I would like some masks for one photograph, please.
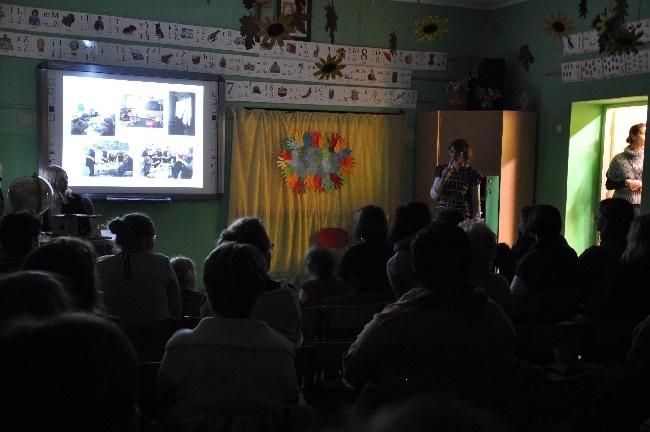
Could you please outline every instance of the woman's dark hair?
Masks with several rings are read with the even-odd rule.
[[[625,239],[629,231],[631,223],[634,217],[634,207],[630,202],[622,198],[608,198],[598,203],[598,213],[604,218],[604,224],[600,232],[601,241],[602,239],[616,238]]]
[[[131,251],[142,250],[149,251],[153,250],[153,239],[155,235],[155,227],[150,217],[143,213],[129,213],[120,218],[116,218],[109,222],[108,226],[111,232],[116,235],[115,242],[123,251]]]
[[[0,323],[16,318],[22,315],[35,318],[39,318],[62,313],[71,309],[69,299],[64,287],[65,282],[55,274],[43,271],[30,270],[11,273],[0,276]]]
[[[33,248],[34,242],[39,238],[42,222],[38,215],[33,211],[29,210],[20,210],[5,216],[0,223],[0,243],[6,252],[15,256],[26,256]]]
[[[533,211],[535,207],[535,205],[529,205],[521,208],[520,212],[520,216],[526,230],[523,234],[530,232],[530,216]]]
[[[428,205],[422,202],[412,202],[398,206],[393,215],[387,237],[390,242],[395,243],[410,235],[414,234],[431,222],[431,215]]]
[[[632,220],[627,238],[627,247],[620,259],[623,263],[646,267],[650,266],[650,214],[645,214],[636,217]]]
[[[103,318],[86,313],[66,313],[41,320],[20,319],[4,325],[0,331],[0,381],[3,385],[0,391],[0,404],[4,413],[0,416],[0,430],[61,431],[96,431],[100,432],[136,430],[138,417],[136,404],[138,388],[138,371],[136,357],[132,346],[124,332],[116,325]]]
[[[249,244],[233,242],[221,242],[209,255],[204,262],[203,281],[212,310],[217,316],[228,318],[249,318],[259,298],[263,294],[267,270],[266,262],[260,250]]]
[[[646,123],[640,123],[634,125],[630,127],[628,137],[626,138],[626,142],[630,144],[633,142],[634,138],[637,134],[639,134],[641,128],[646,127]]]
[[[448,147],[448,150],[454,149],[455,151],[463,154],[464,160],[469,164],[473,156],[472,150],[468,142],[464,139],[457,139],[452,141]]]
[[[541,204],[535,206],[530,215],[529,224],[530,234],[542,237],[549,237],[561,234],[562,224],[561,216],[558,209],[553,206],[545,204]]]
[[[309,249],[306,255],[307,267],[310,272],[320,279],[325,279],[331,277],[334,270],[334,259],[332,254],[329,250],[322,247],[317,246]]]
[[[195,288],[196,278],[194,261],[187,257],[183,256],[177,256],[170,259],[170,262],[175,274],[181,290],[191,290]]]
[[[97,259],[95,248],[87,241],[77,237],[66,236],[52,238],[49,242],[32,251],[26,258],[22,266],[22,270],[39,270],[52,272],[66,277],[70,282],[66,287],[74,308],[90,312],[97,306],[98,298],[95,282],[95,266]]]
[[[451,290],[456,284],[464,285],[466,281],[468,268],[472,259],[472,249],[467,234],[458,226],[448,222],[433,222],[417,233],[411,245],[412,259],[412,264],[418,279],[426,288],[433,288],[443,290]]]
[[[267,272],[270,265],[271,253],[273,246],[265,229],[260,219],[256,217],[249,216],[236,219],[225,229],[221,233],[217,241],[217,245],[227,242],[235,242],[247,244],[254,246],[260,251],[267,262]]]
[[[372,240],[385,241],[386,239],[388,229],[385,211],[381,207],[373,205],[367,205],[359,209],[354,218],[355,226],[354,231],[356,240]]]

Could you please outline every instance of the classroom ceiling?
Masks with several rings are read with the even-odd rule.
[[[528,0],[392,0],[402,2],[426,4],[432,5],[451,6],[474,9],[489,10],[495,9],[527,1]]]

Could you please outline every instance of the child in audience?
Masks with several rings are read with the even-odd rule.
[[[282,410],[299,396],[299,392],[294,365],[294,347],[288,339],[269,327],[266,323],[253,318],[253,312],[262,297],[267,276],[267,263],[261,252],[252,245],[226,241],[220,243],[205,260],[203,280],[214,316],[203,318],[194,330],[186,329],[180,330],[169,340],[160,368],[158,378],[159,389],[165,398],[173,402],[170,418],[179,419],[206,413],[223,416],[236,415]]]
[[[183,303],[201,303],[205,297],[205,292],[195,289],[196,280],[195,265],[194,261],[187,257],[179,255],[170,259],[170,262],[176,276],[180,288],[181,298]]]
[[[51,273],[39,271],[19,271],[10,274],[0,275],[0,326],[17,317],[30,317],[39,318],[59,314],[71,310],[70,301],[64,287],[65,281]]]
[[[321,247],[311,247],[306,254],[307,268],[312,277],[306,281],[301,285],[300,298],[305,307],[310,307],[317,306],[319,301],[324,297],[345,295],[349,293],[351,289],[347,283],[334,275],[334,257],[330,251]]]
[[[39,238],[42,221],[35,212],[28,210],[22,210],[6,215],[2,220],[0,227],[0,242],[4,251],[4,255],[0,256],[0,273],[11,273],[19,270],[26,256],[33,250],[39,246]]]

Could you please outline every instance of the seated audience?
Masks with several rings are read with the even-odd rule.
[[[515,295],[519,294],[545,292],[566,292],[578,289],[579,274],[578,259],[576,252],[571,248],[561,234],[562,222],[559,210],[551,205],[536,205],[530,215],[529,226],[530,232],[536,239],[530,250],[519,262],[511,287],[511,292]]]
[[[514,244],[511,250],[514,258],[514,268],[516,268],[519,262],[530,250],[536,239],[530,231],[530,217],[535,207],[533,204],[522,208],[519,213],[519,227],[517,236]]]
[[[515,264],[515,259],[511,249],[506,243],[498,243],[496,249],[496,254],[493,263],[497,271],[501,275],[507,280],[509,285],[511,284],[516,269]]]
[[[467,236],[459,226],[444,222],[433,222],[418,233],[412,243],[413,266],[423,287],[411,290],[374,317],[343,357],[345,380],[358,387],[364,387],[354,408],[377,408],[416,394],[422,395],[466,398],[485,406],[491,404],[505,411],[525,399],[523,388],[516,388],[514,382],[525,382],[533,368],[515,357],[516,337],[514,328],[500,306],[489,300],[485,294],[476,290],[467,281],[472,252]],[[523,407],[518,414],[525,415]],[[525,403],[527,409],[533,408]]]
[[[194,261],[187,257],[183,256],[177,256],[170,259],[170,262],[176,276],[180,289],[182,303],[202,303],[206,295],[205,292],[195,289],[196,280],[195,267]]]
[[[368,205],[361,208],[356,214],[354,220],[355,224],[354,235],[358,243],[349,247],[342,256],[339,265],[339,277],[347,282],[353,289],[354,294],[361,295],[373,290],[392,290],[386,271],[386,264],[393,255],[393,246],[386,240],[387,234],[387,219],[384,211],[380,206]]]
[[[388,241],[394,244],[393,250],[396,253],[388,260],[386,268],[389,281],[397,299],[407,292],[411,289],[420,286],[412,266],[411,259],[411,243],[417,232],[431,222],[431,216],[429,208],[425,203],[419,202],[411,202],[399,206],[394,213],[388,233]]]
[[[77,237],[66,236],[64,237],[55,237],[29,254],[23,263],[22,270],[33,270],[46,271],[63,276],[69,282],[64,287],[70,299],[73,309],[81,311],[92,312],[98,309],[99,297],[96,287],[95,274],[95,268],[97,257],[94,247],[87,241]]]
[[[465,214],[462,210],[453,208],[449,208],[441,211],[436,214],[435,220],[439,222],[448,222],[457,225],[465,220]]]
[[[4,255],[0,256],[0,273],[8,273],[18,271],[27,255],[39,246],[39,240],[41,225],[42,223],[39,217],[34,211],[22,210],[6,215],[2,220],[0,227],[0,243],[4,251]]]
[[[271,279],[267,274],[264,286],[264,293],[259,304],[255,309],[253,317],[266,323],[272,328],[289,339],[295,347],[301,346],[303,339],[301,328],[301,312],[297,289],[292,285],[284,281]],[[222,231],[216,245],[231,241],[253,245],[261,252],[266,262],[266,270],[268,274],[274,248],[263,225],[257,217],[242,217],[232,222],[229,227]],[[202,311],[202,316],[206,315]]]
[[[254,319],[253,311],[263,295],[267,278],[268,262],[259,250],[252,245],[223,241],[205,259],[203,280],[214,316],[202,319],[194,330],[187,329],[179,330],[169,341],[159,370],[158,383],[161,394],[173,404],[170,415],[173,420],[205,413],[216,415],[234,415],[256,413],[283,409],[297,398],[299,394],[294,366],[294,347],[286,338],[261,321]]]
[[[61,167],[54,165],[46,167],[43,173],[43,177],[49,182],[53,189],[54,193],[54,197],[48,210],[42,215],[43,225],[43,231],[52,231],[52,219],[53,215],[64,214],[94,214],[94,207],[92,201],[87,197],[74,193],[68,187],[68,175]]]
[[[622,370],[622,375],[627,376],[650,374],[650,314],[645,320],[638,324],[634,331],[632,345],[630,350],[627,354],[625,363]]]
[[[93,315],[80,313],[67,313],[40,320],[16,320],[1,327],[0,334],[0,404],[2,411],[0,418],[0,430],[6,431],[101,432],[121,431],[126,432],[137,431],[138,413],[136,406],[138,375],[136,359],[129,340],[117,326]]]
[[[311,278],[302,283],[299,298],[305,307],[312,307],[317,306],[319,301],[324,297],[345,295],[349,293],[351,289],[347,283],[334,275],[334,258],[331,252],[327,249],[320,247],[311,247],[306,254],[307,269],[312,276]]]
[[[627,246],[627,237],[631,222],[634,217],[634,206],[628,201],[621,198],[609,198],[599,202],[595,222],[596,228],[600,236],[600,244],[589,247],[579,256],[582,300],[587,306],[587,314],[591,314],[594,309],[600,308],[603,304],[605,291],[609,280],[614,270],[621,263],[621,257]]]
[[[71,310],[70,302],[64,287],[65,282],[55,275],[47,272],[37,271],[20,271],[0,276],[0,327],[12,319],[23,316],[37,318],[45,317],[62,313]]]
[[[643,316],[650,314],[650,213],[633,218],[627,238],[627,246],[621,258],[621,263],[613,272],[606,289],[603,304],[597,315],[602,317],[613,318]]]
[[[459,225],[467,233],[472,250],[472,259],[468,271],[468,281],[475,286],[484,289],[493,300],[502,307],[507,316],[512,320],[513,314],[513,302],[509,287],[508,281],[502,276],[494,272],[494,266],[493,262],[496,255],[497,238],[495,234],[485,222],[473,220],[465,220]]]
[[[169,260],[167,256],[153,252],[156,236],[154,224],[145,213],[131,213],[109,222],[109,229],[116,235],[115,242],[121,251],[114,255],[100,257],[97,263],[97,281],[107,313],[116,316],[126,323],[153,321],[180,316],[182,306],[179,286]]]

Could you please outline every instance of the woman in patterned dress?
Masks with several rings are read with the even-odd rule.
[[[625,147],[624,151],[614,156],[606,173],[606,188],[614,191],[612,198],[624,198],[634,205],[635,209],[635,215],[639,216],[641,199],[646,125],[642,122],[631,127],[626,141],[629,145]]]

